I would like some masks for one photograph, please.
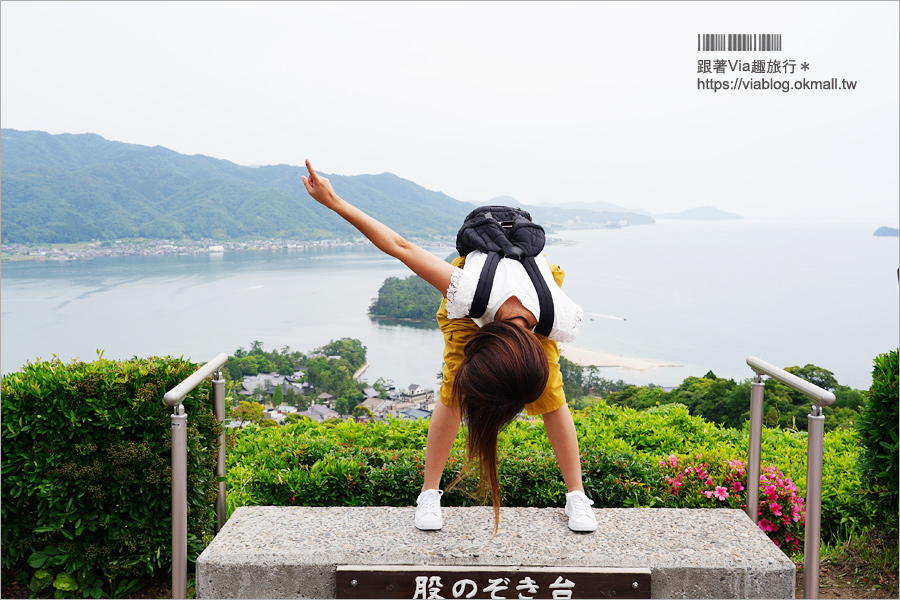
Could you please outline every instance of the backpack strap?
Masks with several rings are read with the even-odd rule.
[[[549,288],[546,281],[539,271],[536,263],[534,257],[526,257],[521,260],[522,264],[534,285],[538,295],[540,315],[538,323],[534,331],[539,334],[548,337],[551,332],[555,314],[554,306]]]
[[[549,338],[552,329],[555,313],[552,297],[546,281],[541,274],[533,257],[522,257],[520,261],[532,282],[538,295],[540,316],[534,332]],[[486,255],[486,259],[481,271],[472,304],[467,316],[471,318],[479,318],[484,314],[489,300],[495,273],[501,257],[498,252],[491,252]]]
[[[498,252],[488,252],[480,273],[478,282],[472,304],[469,312],[468,317],[473,318],[478,318],[483,315],[487,307],[493,283],[495,273],[501,257]]]

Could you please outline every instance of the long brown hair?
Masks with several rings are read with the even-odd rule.
[[[544,391],[549,375],[549,369],[544,349],[533,333],[510,321],[493,321],[472,334],[464,349],[464,357],[456,373],[452,390],[453,396],[459,400],[462,416],[468,428],[466,445],[468,464],[451,488],[472,468],[476,468],[480,477],[478,491],[484,498],[490,490],[494,511],[494,533],[499,527],[500,492],[498,474],[497,439],[499,432],[523,410],[525,405],[538,399]]]

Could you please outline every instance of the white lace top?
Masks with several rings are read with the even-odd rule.
[[[516,296],[526,309],[533,313],[536,319],[540,319],[540,312],[538,295],[525,269],[518,260],[504,258],[499,261],[487,307],[481,318],[472,319],[480,327],[493,321],[496,312],[502,304],[512,296]],[[539,270],[547,282],[554,304],[554,320],[549,339],[561,342],[574,342],[584,314],[583,309],[569,298],[556,283],[546,259],[542,255],[534,258]],[[482,268],[487,255],[476,250],[467,255],[463,270],[455,266],[447,293],[447,314],[450,319],[461,318],[467,315],[471,307]]]

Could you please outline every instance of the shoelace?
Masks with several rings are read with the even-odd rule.
[[[424,492],[418,504],[420,509],[426,512],[436,512],[439,508],[439,499],[444,492],[440,490],[429,490]]]
[[[594,503],[594,501],[583,495],[577,495],[570,498],[572,514],[577,515],[587,514],[592,509],[590,508]]]

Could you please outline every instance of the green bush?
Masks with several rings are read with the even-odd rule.
[[[228,454],[229,510],[244,505],[368,506],[409,506],[414,504],[424,478],[424,449],[428,423],[423,421],[392,420],[388,423],[339,423],[328,426],[309,421],[266,430],[251,426],[237,433],[233,447]],[[501,442],[502,459],[499,466],[502,502],[506,506],[550,507],[564,504],[566,488],[551,449],[523,440],[535,435],[533,423],[513,426]],[[582,457],[586,493],[600,506],[658,505],[659,474],[648,461],[637,459],[628,452],[608,452],[603,449],[586,449]],[[484,500],[475,495],[477,482],[467,477],[443,495],[442,504],[446,506],[468,506],[482,504]],[[451,453],[443,478],[445,486],[455,480],[466,462],[461,435]]]
[[[874,358],[873,383],[866,396],[858,426],[860,440],[864,448],[859,465],[867,493],[873,498],[881,515],[896,527],[898,510],[898,402],[898,371],[900,367],[897,349]]]
[[[26,365],[22,371],[2,377],[2,566],[6,569],[27,565],[35,570],[31,589],[36,593],[53,583],[58,594],[83,597],[125,593],[138,577],[171,568],[171,410],[162,400],[164,393],[195,371],[197,367],[184,359],[162,358],[116,362],[101,358],[93,363],[49,361]],[[220,425],[211,410],[206,383],[184,399],[188,420],[188,560],[195,560],[210,538],[215,524],[214,504],[218,486],[214,475]]]
[[[429,421],[396,420],[372,423],[336,422],[325,425],[306,420],[296,424],[262,430],[253,426],[236,433],[233,446],[228,454],[229,512],[242,505],[340,505],[413,506],[423,480],[424,451]],[[690,414],[683,404],[668,404],[641,411],[607,404],[603,399],[587,409],[573,413],[580,440],[584,488],[597,507],[658,506],[685,508],[744,505],[743,493],[735,493],[731,461],[747,460],[748,424],[739,430],[722,427]],[[562,507],[566,489],[540,418],[512,422],[499,436],[501,498],[504,506]],[[855,465],[860,453],[855,430],[841,428],[825,434],[822,527],[824,539],[832,539],[849,524],[867,526],[874,523],[874,510],[859,493],[860,481]],[[806,431],[765,428],[762,437],[762,470],[773,468],[794,484],[798,496],[805,496]],[[659,462],[673,455],[685,462],[682,469],[704,463],[717,485],[698,488],[691,494],[674,495],[664,476],[678,477]],[[443,506],[470,506],[485,502],[473,494],[478,484],[470,477],[443,494]],[[445,487],[455,480],[465,461],[462,432],[453,447],[442,480]],[[770,536],[791,548],[798,534],[796,521]],[[720,485],[730,490],[727,502],[704,494]],[[762,508],[768,500],[760,489]]]

